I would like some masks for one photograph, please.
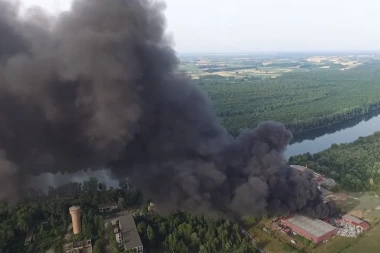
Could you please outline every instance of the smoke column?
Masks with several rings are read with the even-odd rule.
[[[39,9],[29,10],[25,16],[20,17],[18,7],[4,0],[0,0],[0,201],[15,201],[24,195],[26,186],[33,183],[32,177],[43,173],[74,172],[89,168],[96,169],[107,167],[115,177],[129,177],[140,190],[154,201],[162,212],[181,210],[210,215],[251,215],[301,213],[313,216],[324,217],[331,213],[333,205],[323,203],[320,192],[310,172],[300,175],[286,165],[283,153],[292,137],[282,124],[273,122],[262,123],[254,129],[243,133],[234,140],[222,126],[212,110],[210,101],[201,90],[184,77],[177,73],[178,60],[165,33],[164,3],[155,1],[143,0],[76,0],[70,11],[63,13],[58,17],[51,17]]]

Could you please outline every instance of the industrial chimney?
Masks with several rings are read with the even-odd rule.
[[[69,210],[72,220],[73,230],[73,234],[77,234],[81,232],[81,225],[80,210],[80,206],[73,206],[69,208]]]

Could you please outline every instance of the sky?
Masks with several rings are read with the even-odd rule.
[[[378,30],[380,26],[380,19],[378,13],[380,2],[375,0],[254,0],[166,0],[167,5],[166,14],[168,25],[167,31],[174,39],[174,47],[178,53],[224,53],[247,52],[327,51],[380,51],[380,34]],[[20,0],[27,6],[39,4],[54,13],[69,9],[71,0]]]

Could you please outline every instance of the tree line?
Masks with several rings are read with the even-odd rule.
[[[380,132],[379,132],[367,137],[361,137],[352,143],[338,144],[333,144],[330,148],[315,154],[306,153],[301,155],[290,157],[289,162],[291,164],[298,164],[303,165],[331,178],[335,179],[343,189],[350,191],[373,191],[380,195]]]
[[[172,252],[181,253],[195,252],[204,253],[252,253],[257,252],[252,243],[242,233],[237,223],[221,219],[209,219],[202,216],[198,216],[182,212],[177,212],[167,216],[153,215],[137,217],[137,227],[143,241],[144,247],[159,252],[163,252],[168,253]]]
[[[221,118],[223,124],[234,135],[239,133],[242,129],[255,127],[260,121],[269,120],[283,121],[294,134],[339,123],[380,109],[380,85],[380,62],[370,64],[361,66],[347,71],[319,69],[311,71],[297,71],[286,73],[276,78],[254,78],[236,79],[232,77],[214,76],[201,76],[196,82],[211,97],[216,111]]]
[[[79,205],[81,208],[82,224],[82,230],[80,234],[68,239],[72,242],[87,239],[92,239],[94,246],[94,252],[99,253],[104,252],[105,240],[104,241],[105,232],[103,216],[98,210],[98,205],[105,203],[116,202],[125,207],[142,206],[147,206],[147,202],[143,198],[140,193],[129,189],[129,185],[123,180],[120,181],[120,186],[118,189],[108,188],[94,177],[81,183],[70,183],[55,188],[51,186],[46,193],[41,191],[32,191],[28,199],[14,205],[10,205],[5,203],[0,203],[0,253],[16,253],[20,252],[41,253],[51,249],[55,252],[63,252],[64,237],[67,233],[71,218],[69,212],[69,208],[74,205]],[[24,241],[27,234],[34,230],[35,241],[28,246],[24,246]]]
[[[58,253],[63,251],[64,244],[68,242],[75,242],[90,239],[92,240],[94,253],[104,253],[107,246],[111,253],[129,252],[118,246],[112,225],[105,226],[105,220],[109,217],[109,213],[99,213],[98,204],[116,202],[122,209],[127,208],[134,211],[137,228],[144,245],[145,252],[179,253],[184,252],[195,252],[206,253],[221,252],[252,253],[257,251],[253,245],[241,232],[239,226],[235,223],[221,219],[213,219],[182,212],[178,212],[168,215],[160,215],[148,209],[150,201],[144,198],[139,192],[135,191],[128,181],[121,180],[118,189],[108,188],[93,177],[81,183],[70,183],[57,187],[49,187],[48,192],[32,191],[28,199],[15,205],[9,205],[5,203],[0,203],[0,253],[16,253],[20,252],[33,253],[44,253],[50,250]],[[79,205],[81,209],[81,216],[82,228],[80,234],[67,236],[71,230],[69,227],[71,220],[69,208],[74,205]],[[34,229],[35,240],[29,245],[24,245],[25,236]]]

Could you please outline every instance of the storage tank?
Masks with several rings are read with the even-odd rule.
[[[80,206],[73,206],[69,208],[69,210],[72,220],[73,230],[73,234],[77,234],[81,232],[81,225],[80,210]]]

